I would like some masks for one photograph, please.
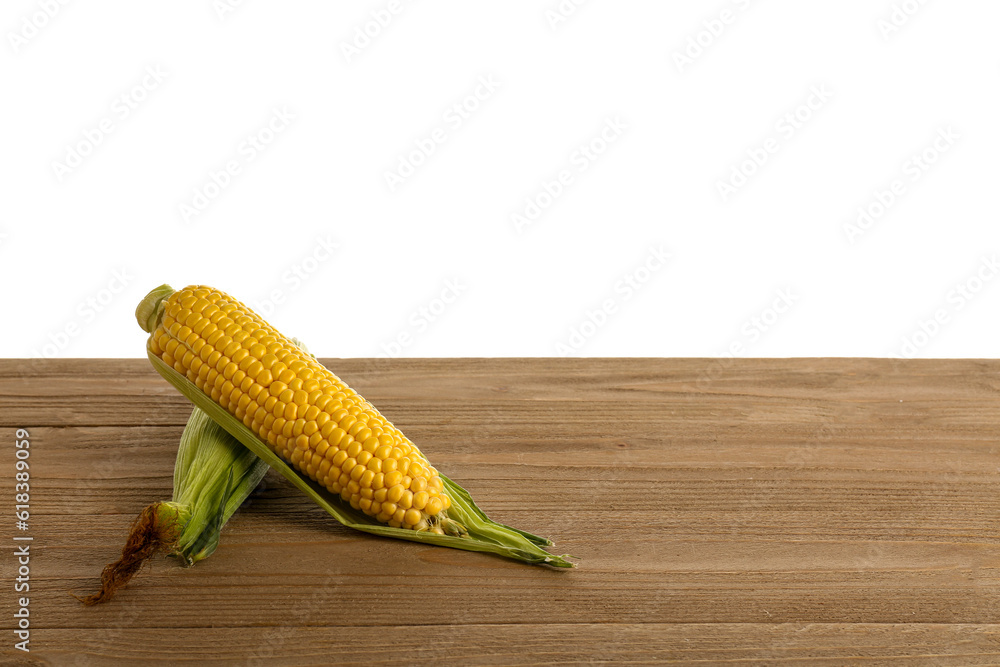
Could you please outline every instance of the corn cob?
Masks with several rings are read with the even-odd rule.
[[[452,503],[439,474],[417,447],[376,409],[341,380],[243,304],[223,292],[204,286],[191,286],[168,295],[150,315],[150,352],[190,381],[215,402],[261,438],[273,452],[302,473],[380,523],[393,527],[464,537],[467,529],[447,515]]]

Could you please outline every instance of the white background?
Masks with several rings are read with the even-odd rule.
[[[320,356],[637,356],[1000,356],[1000,287],[988,262],[1000,248],[996,198],[1000,105],[1000,4],[992,2],[841,1],[588,2],[556,22],[559,2],[403,2],[387,22],[387,2],[188,2],[158,3],[6,0],[0,18],[0,155],[0,265],[3,356],[138,357],[145,340],[131,312],[155,285],[211,284],[261,309],[280,330],[303,339]],[[437,129],[445,140],[393,189],[385,178]],[[849,227],[898,178],[902,193],[866,229]],[[275,109],[295,117],[254,154],[245,142],[267,128]],[[542,212],[519,229],[512,218],[541,195]],[[542,194],[563,169],[573,181],[551,201]],[[217,190],[210,179],[234,159],[241,170]],[[724,199],[719,189],[740,169],[753,173]],[[182,214],[206,189],[215,196],[195,216]],[[644,268],[652,247],[671,254],[666,264]],[[437,302],[450,281],[460,287],[452,303]],[[608,121],[620,127],[610,143],[599,138]],[[271,309],[264,302],[277,289],[285,302]],[[761,167],[744,161],[770,147]],[[471,109],[463,119],[449,109],[464,102]],[[925,152],[934,162],[922,168],[911,161]],[[592,160],[577,151],[593,141]],[[784,117],[799,112],[793,132]],[[609,300],[614,313],[595,314]]]

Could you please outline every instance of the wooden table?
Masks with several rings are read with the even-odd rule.
[[[442,471],[466,486],[491,517],[555,539],[557,552],[579,556],[579,568],[563,572],[484,555],[379,538],[346,530],[274,473],[227,526],[218,552],[189,570],[160,557],[109,605],[85,609],[68,594],[92,592],[102,566],[117,555],[132,518],[151,501],[170,498],[174,451],[191,406],[143,360],[0,360],[0,418],[4,444],[0,493],[3,503],[3,641],[0,662],[22,659],[28,664],[197,664],[210,660],[239,664],[550,664],[594,661],[847,664],[1000,664],[1000,362],[971,360],[771,359],[462,359],[458,360],[329,360],[325,362],[401,427]],[[31,437],[31,655],[13,651],[13,429],[29,428]]]

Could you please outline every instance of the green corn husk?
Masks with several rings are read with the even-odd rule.
[[[201,409],[195,406],[180,439],[173,477],[173,493],[171,501],[150,504],[134,521],[120,559],[104,568],[100,591],[81,600],[84,604],[91,605],[107,601],[139,571],[145,562],[156,554],[164,552],[179,559],[185,565],[191,565],[211,555],[219,543],[221,529],[255,488],[268,470],[268,465],[234,439]]]
[[[486,552],[532,564],[543,564],[563,568],[571,568],[575,565],[565,559],[572,556],[553,555],[540,547],[553,546],[551,540],[492,521],[475,503],[466,490],[439,472],[446,491],[453,501],[447,513],[466,528],[468,536],[462,537],[396,528],[383,524],[345,503],[336,495],[299,473],[276,454],[250,429],[214,401],[183,375],[165,363],[149,350],[147,341],[147,356],[156,370],[196,406],[204,411],[238,441],[287,479],[343,525],[361,531],[382,536],[472,551]],[[136,314],[140,325],[148,333],[155,331],[163,311],[163,301],[175,291],[167,285],[163,285],[150,292],[137,309]]]
[[[172,502],[163,504],[187,518],[171,555],[179,558],[188,566],[212,555],[218,545],[222,528],[257,486],[270,467],[235,440],[201,409],[195,407],[182,436],[174,471],[174,488]]]

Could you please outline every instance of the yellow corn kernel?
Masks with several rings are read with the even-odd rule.
[[[429,499],[429,494],[425,491],[420,491],[420,492],[413,494],[412,507],[417,510],[423,510],[426,506]]]
[[[394,503],[398,501],[405,491],[404,487],[400,484],[396,484],[388,490],[387,497],[389,501]]]
[[[409,490],[405,490],[401,495],[397,502],[398,506],[404,509],[410,509],[412,506],[413,498],[414,494]]]
[[[427,503],[425,510],[429,515],[434,516],[440,513],[443,508],[443,504],[439,497],[432,497]]]

